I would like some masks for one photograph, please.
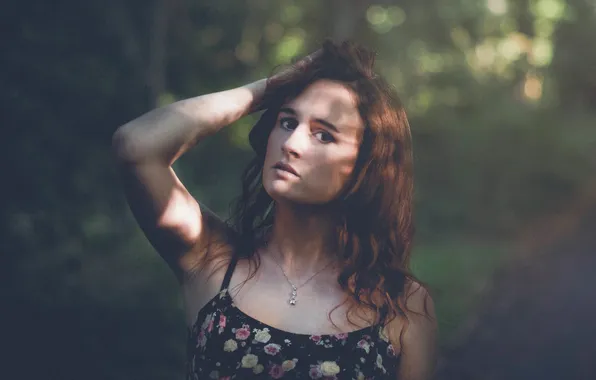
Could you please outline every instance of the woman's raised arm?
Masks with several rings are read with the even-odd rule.
[[[119,127],[113,136],[113,146],[123,177],[125,192],[131,209],[138,223],[149,240],[161,256],[171,266],[180,281],[185,272],[190,269],[186,263],[198,261],[184,259],[187,254],[200,255],[205,253],[199,248],[210,239],[212,234],[220,234],[224,237],[226,226],[216,216],[200,206],[179,180],[172,168],[172,164],[195,144],[257,108],[266,88],[266,79],[237,88],[187,99],[153,110]],[[196,165],[207,165],[207,162],[197,162]]]

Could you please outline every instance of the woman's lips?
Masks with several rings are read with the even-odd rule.
[[[273,167],[273,168],[288,172],[294,175],[299,177],[299,176],[296,170],[290,165],[282,162],[277,162]]]

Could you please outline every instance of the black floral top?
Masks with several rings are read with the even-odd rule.
[[[314,335],[290,333],[267,325],[247,315],[235,307],[227,288],[235,265],[236,260],[232,260],[225,276],[221,291],[204,307],[199,311],[195,324],[189,329],[187,351],[188,355],[187,370],[187,380],[212,379],[226,380],[235,379],[359,379],[395,379],[399,359],[382,328],[374,326],[347,333],[341,333],[333,335]]]

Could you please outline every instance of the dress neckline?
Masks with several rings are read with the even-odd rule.
[[[214,302],[225,299],[229,307],[235,310],[244,318],[253,323],[258,325],[262,328],[266,328],[271,332],[276,332],[283,334],[290,335],[299,339],[310,339],[311,337],[330,338],[336,338],[341,337],[347,339],[353,336],[357,336],[361,337],[365,335],[373,336],[376,330],[380,327],[376,324],[375,324],[352,331],[342,333],[340,332],[331,334],[303,333],[292,332],[275,327],[265,323],[255,318],[244,312],[236,306],[229,292],[228,288],[224,288],[209,301],[198,313],[195,323],[196,324],[200,323],[201,317]]]

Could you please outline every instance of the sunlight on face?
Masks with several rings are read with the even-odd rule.
[[[269,137],[263,171],[263,183],[265,189],[273,199],[310,204],[324,204],[334,199],[343,187],[353,171],[364,126],[356,106],[355,97],[352,91],[341,83],[329,80],[319,80],[308,87],[297,97],[282,106],[273,129]],[[289,165],[291,169],[279,169],[274,166],[279,162]],[[294,175],[286,170],[295,171]]]

